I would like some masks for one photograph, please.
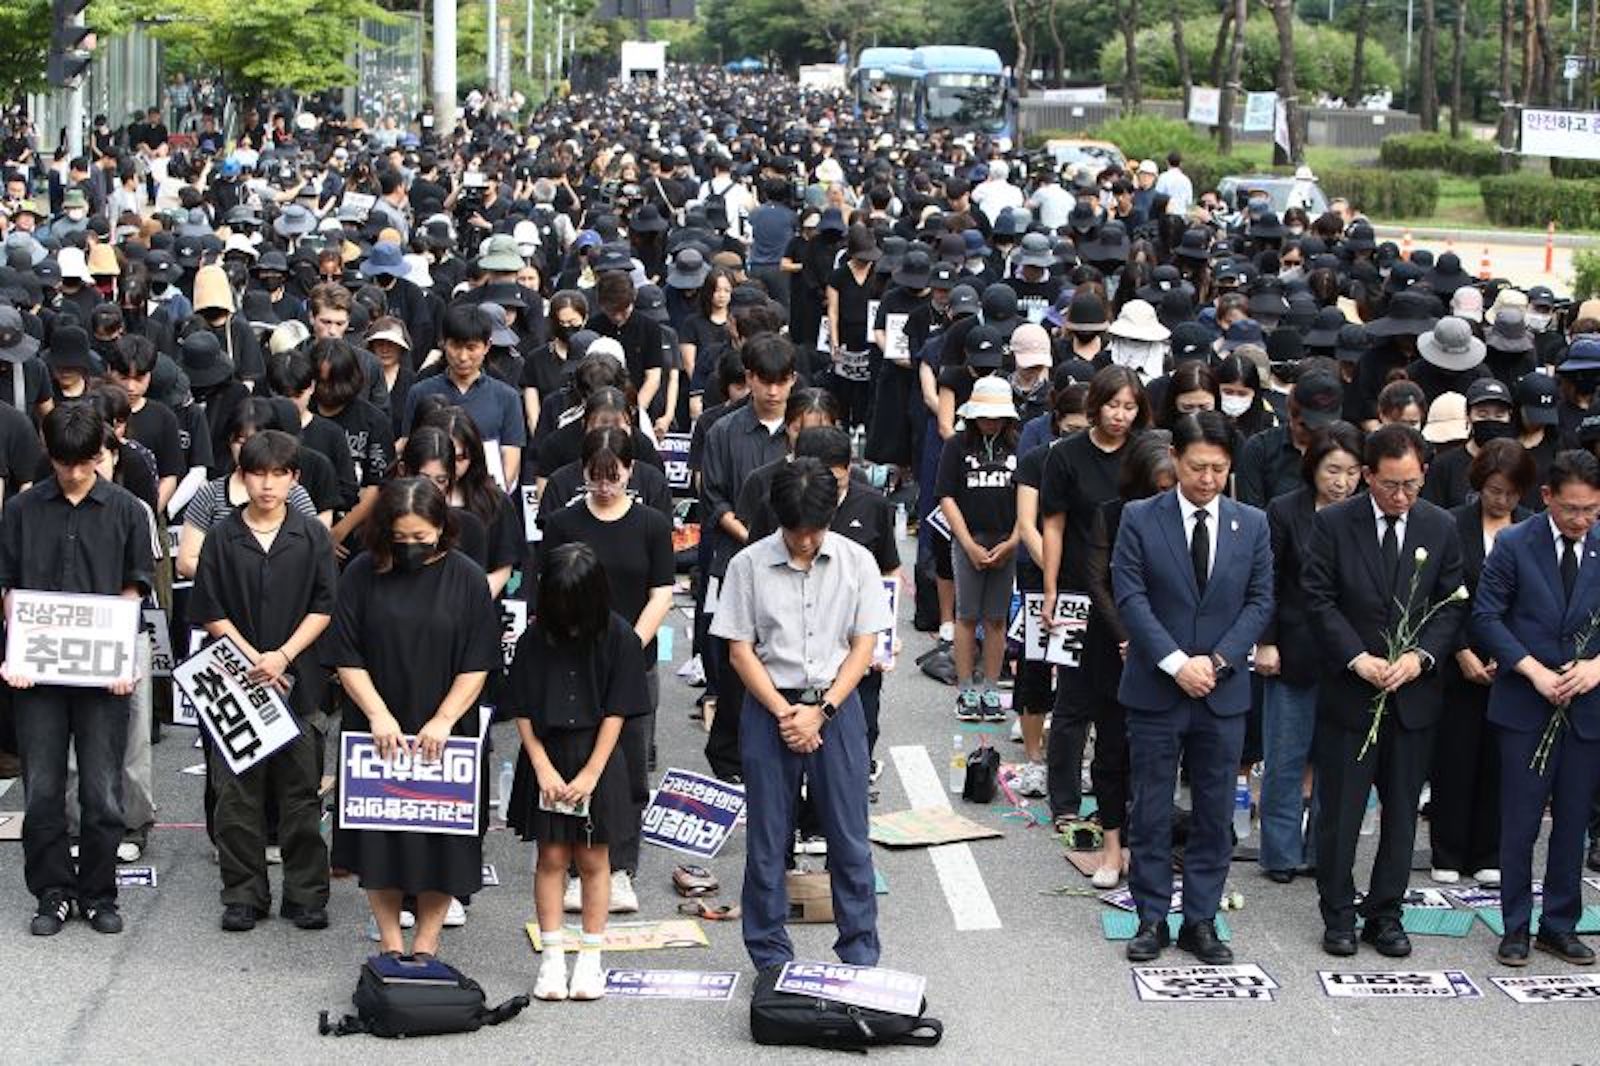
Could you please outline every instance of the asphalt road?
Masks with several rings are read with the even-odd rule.
[[[1030,829],[999,806],[973,807],[955,804],[1006,835],[939,852],[874,850],[889,893],[880,897],[884,966],[927,975],[930,1011],[948,1026],[940,1048],[880,1051],[891,1060],[983,1063],[1342,1062],[1576,1062],[1594,1059],[1594,1006],[1518,1006],[1490,984],[1496,938],[1480,921],[1465,938],[1419,937],[1406,968],[1367,951],[1339,966],[1321,953],[1314,887],[1304,879],[1285,887],[1266,882],[1251,863],[1235,863],[1230,886],[1246,896],[1245,910],[1230,917],[1238,961],[1258,964],[1281,985],[1274,1002],[1140,1003],[1120,946],[1103,939],[1098,900],[1046,894],[1059,887],[1089,888],[1045,829]],[[146,860],[159,871],[159,887],[124,889],[125,934],[100,937],[79,921],[48,941],[26,933],[33,902],[23,887],[20,844],[0,843],[0,1062],[424,1062],[455,1054],[478,1062],[549,1061],[631,1063],[837,1062],[826,1052],[755,1048],[747,1033],[748,966],[736,924],[705,923],[710,947],[607,956],[609,966],[744,972],[732,1003],[606,1001],[590,1004],[539,1004],[510,1024],[471,1035],[396,1043],[358,1035],[337,1040],[317,1036],[317,1012],[347,1010],[358,967],[368,952],[363,897],[352,882],[335,882],[329,931],[305,934],[276,917],[244,935],[218,931],[217,873],[203,831],[175,826],[156,831]],[[476,897],[467,927],[447,932],[443,955],[481,982],[493,1001],[530,990],[537,961],[522,931],[531,907],[531,847],[495,830],[485,847],[503,882]],[[878,812],[937,800],[953,733],[950,691],[904,668],[887,683],[880,755],[887,761]],[[1479,999],[1421,1002],[1335,1000],[1322,993],[1318,969],[1464,969],[1482,989]],[[160,818],[165,826],[200,821],[201,780],[179,772],[199,760],[186,730],[175,729],[154,749]],[[661,765],[702,769],[700,726],[686,719],[692,692],[664,670]],[[645,919],[673,916],[672,854],[650,848],[638,884]],[[801,957],[830,960],[831,926],[796,926],[792,930]],[[732,900],[742,867],[742,834],[737,834],[713,865]],[[903,624],[907,665],[927,641]],[[679,656],[687,652],[686,619],[674,611]],[[1537,955],[1531,974],[1572,972]],[[0,811],[19,807],[19,787],[0,797]],[[997,742],[1008,760],[1021,752],[1001,735]],[[500,727],[495,740],[506,751],[515,735]],[[1179,966],[1191,960],[1172,949],[1162,962]]]

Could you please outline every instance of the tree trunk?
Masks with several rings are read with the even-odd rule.
[[[1221,95],[1221,105],[1219,111],[1219,152],[1225,156],[1231,153],[1233,146],[1233,133],[1232,124],[1235,107],[1235,99],[1238,94],[1245,43],[1245,31],[1248,14],[1248,0],[1234,0],[1234,32],[1229,53],[1227,69]]]
[[[1139,111],[1141,103],[1141,85],[1138,65],[1137,38],[1139,14],[1139,0],[1119,0],[1118,11],[1125,48],[1124,81],[1122,92],[1122,110],[1124,115],[1133,115]]]
[[[1524,107],[1533,104],[1537,85],[1537,6],[1537,0],[1523,0],[1523,30],[1522,47],[1523,59],[1520,102]]]
[[[1215,87],[1220,87],[1222,83],[1226,53],[1234,12],[1233,0],[1225,0],[1210,62],[1209,73],[1210,84]]]
[[[1047,24],[1051,37],[1054,50],[1054,60],[1053,67],[1055,84],[1059,86],[1065,83],[1065,47],[1058,18],[1059,10],[1059,4],[1052,4],[1047,16]]]
[[[1276,75],[1276,90],[1284,107],[1289,142],[1287,150],[1277,142],[1274,132],[1273,161],[1275,165],[1303,163],[1303,146],[1300,128],[1300,110],[1295,69],[1294,0],[1273,0],[1271,8],[1276,30],[1279,51]]]
[[[1190,60],[1186,47],[1181,0],[1170,0],[1170,13],[1176,63],[1183,107],[1183,115],[1187,117],[1193,83],[1193,77]],[[1592,4],[1600,0],[1591,0]]]
[[[1350,89],[1346,99],[1347,106],[1356,107],[1365,96],[1365,49],[1369,20],[1370,0],[1358,0],[1357,19],[1353,49]]]
[[[1593,107],[1594,94],[1593,89],[1596,77],[1595,63],[1596,59],[1597,33],[1600,29],[1600,0],[1590,0],[1588,16],[1588,33],[1585,53],[1586,59],[1584,73],[1584,99]]]
[[[1021,0],[1005,0],[1005,5],[1012,28],[1016,47],[1016,57],[1013,69],[1019,98],[1027,96],[1028,84],[1028,47],[1022,14],[1019,10]]]
[[[1453,36],[1452,65],[1450,92],[1450,135],[1452,139],[1460,137],[1460,116],[1463,105],[1464,50],[1467,9],[1466,0],[1456,0],[1457,7]]]
[[[1551,30],[1551,0],[1537,0],[1537,31],[1540,59],[1540,98],[1547,106],[1557,103],[1556,83],[1562,66],[1562,59]]]
[[[1423,0],[1419,64],[1420,96],[1420,117],[1422,129],[1436,133],[1439,128],[1439,107],[1436,62],[1437,54],[1436,5],[1435,0]]]
[[[1498,67],[1498,76],[1500,113],[1497,131],[1497,139],[1501,149],[1501,171],[1506,172],[1512,168],[1512,151],[1515,146],[1515,132],[1516,110],[1512,84],[1512,56],[1514,28],[1513,0],[1501,0],[1500,13],[1500,47]]]

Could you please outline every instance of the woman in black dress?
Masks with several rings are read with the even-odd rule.
[[[631,831],[613,836],[612,907],[619,912],[637,911],[637,898],[631,882],[639,866],[639,819],[648,800],[648,769],[654,744],[655,712],[660,692],[656,672],[658,630],[671,607],[675,565],[670,522],[659,512],[632,499],[626,490],[634,460],[632,436],[623,428],[592,429],[584,438],[582,461],[588,488],[584,500],[551,513],[546,520],[542,545],[547,559],[563,544],[583,543],[592,549],[608,576],[609,608],[629,621],[644,648],[643,675],[648,694],[647,712],[623,732],[622,745],[633,802]]]
[[[333,661],[353,708],[345,712],[343,730],[371,733],[379,753],[387,759],[404,750],[425,761],[438,761],[447,736],[478,736],[477,700],[488,674],[501,663],[499,622],[482,569],[453,549],[457,534],[444,496],[430,480],[415,478],[391,482],[380,491],[367,524],[367,551],[352,561],[342,575],[333,632]],[[381,951],[402,953],[401,902],[408,895],[417,897],[414,954],[436,955],[441,928],[452,897],[470,895],[481,888],[482,841],[478,836],[383,831],[335,830],[332,864],[357,873],[379,927]],[[480,765],[480,820],[486,805],[486,762]]]
[[[512,667],[508,703],[522,741],[508,807],[508,825],[524,839],[538,841],[534,899],[541,933],[542,961],[533,994],[546,1000],[599,998],[605,990],[600,951],[610,900],[610,847],[638,830],[626,759],[617,748],[625,720],[648,712],[643,650],[631,624],[611,609],[607,573],[591,547],[577,542],[553,549],[541,574],[535,623],[521,637]],[[563,898],[567,870],[575,861],[581,882],[582,939],[570,989],[564,965]]]

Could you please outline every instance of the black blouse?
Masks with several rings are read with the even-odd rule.
[[[508,681],[507,705],[503,710],[508,716],[529,719],[535,735],[543,739],[560,732],[598,729],[605,717],[631,718],[648,714],[650,707],[645,680],[644,652],[630,623],[616,612],[610,613],[607,631],[593,642],[555,640],[538,622],[529,626],[519,641]]]

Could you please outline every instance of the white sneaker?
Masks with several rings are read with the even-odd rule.
[[[1457,884],[1460,880],[1460,875],[1458,871],[1438,868],[1433,868],[1430,873],[1430,877],[1434,882],[1442,884]]]
[[[1097,889],[1108,890],[1117,887],[1121,879],[1120,869],[1116,866],[1099,866],[1091,878],[1092,885]]]
[[[131,841],[125,841],[118,845],[116,853],[118,862],[125,863],[137,862],[143,854],[142,849],[138,843]]]
[[[1009,734],[1009,738],[1012,742],[1019,743],[1023,741],[1020,716],[1015,716],[1013,720]]]
[[[639,903],[630,876],[625,871],[614,871],[611,876],[609,912],[614,914],[635,913],[639,910]]]
[[[447,928],[458,928],[466,925],[466,911],[459,899],[451,898],[447,912],[442,925]]]
[[[282,853],[280,845],[267,845],[265,849],[266,861],[268,865],[282,865]]]
[[[552,945],[547,942],[543,950],[533,992],[534,997],[543,1001],[565,1001],[569,995],[568,979],[565,961],[565,953],[559,945]]]
[[[1016,777],[1016,789],[1021,796],[1034,798],[1047,796],[1047,769],[1043,763],[1028,763],[1021,768]]]
[[[1501,883],[1501,874],[1498,868],[1485,868],[1475,872],[1473,877],[1480,887],[1491,888],[1499,888]]]
[[[579,878],[574,877],[567,880],[563,898],[563,910],[567,913],[581,913],[582,908],[581,893],[581,882]]]
[[[577,954],[577,961],[573,969],[570,987],[570,998],[575,1001],[593,1001],[602,998],[605,993],[605,971],[601,964],[601,952],[597,950],[580,950]]]

